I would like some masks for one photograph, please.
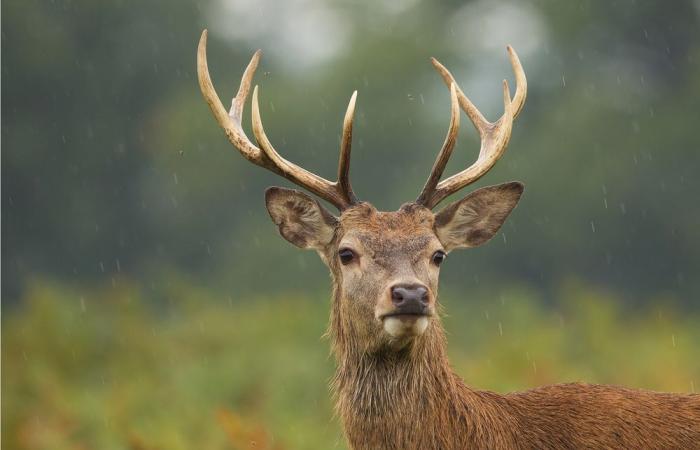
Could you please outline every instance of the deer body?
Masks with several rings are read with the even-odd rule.
[[[449,251],[483,245],[495,235],[521,197],[523,184],[512,182],[479,189],[433,214],[432,209],[448,196],[479,179],[496,163],[506,149],[514,120],[524,105],[527,87],[524,72],[514,51],[507,47],[518,87],[512,98],[504,80],[504,115],[490,124],[463,93],[448,70],[433,58],[433,64],[451,90],[451,117],[447,136],[419,197],[394,212],[378,212],[371,204],[358,201],[349,182],[350,149],[356,92],[351,98],[344,121],[337,181],[331,182],[284,159],[274,148],[265,134],[259,110],[257,85],[253,91],[252,122],[257,145],[248,139],[241,126],[242,112],[261,53],[256,52],[244,74],[230,110],[226,112],[213,87],[207,67],[205,29],[198,50],[199,87],[228,138],[247,160],[282,176],[336,206],[342,214],[334,216],[310,196],[295,190],[273,187],[265,192],[266,207],[280,234],[295,246],[316,251],[331,271],[334,291],[329,330],[337,367],[332,387],[347,440],[353,449],[427,449],[634,448],[700,448],[700,395],[664,394],[606,386],[579,384],[556,385],[508,395],[470,389],[451,369],[446,354],[446,341],[438,306],[439,268]],[[481,136],[482,146],[476,163],[441,182],[442,175],[456,142],[460,108],[467,114]]]
[[[339,366],[334,379],[337,412],[342,420],[347,439],[352,449],[577,449],[581,448],[658,449],[700,449],[700,397],[696,395],[674,395],[609,386],[574,383],[548,386],[524,392],[505,395],[470,389],[451,369],[445,356],[444,335],[438,330],[425,344],[397,353],[366,355],[336,354]]]
[[[372,298],[382,290],[380,279],[365,278],[366,285],[357,287],[341,269],[335,258],[331,260],[334,290],[329,333],[338,367],[332,384],[338,414],[342,421],[348,442],[355,449],[483,449],[644,448],[685,449],[700,448],[700,395],[677,395],[607,386],[575,383],[549,386],[525,392],[505,395],[471,389],[451,369],[446,353],[446,339],[440,318],[435,315],[419,339],[389,339],[383,334],[357,326],[359,310],[372,306],[364,298]],[[402,272],[400,255],[420,247],[420,236],[436,224],[426,220],[430,215],[411,204],[394,213],[377,212],[371,206],[362,205],[342,214],[336,240],[344,242],[360,220],[374,235],[354,244],[364,249],[360,252],[374,255],[386,271]],[[370,267],[373,272],[381,269]]]

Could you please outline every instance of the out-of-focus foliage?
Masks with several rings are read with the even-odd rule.
[[[244,161],[229,145],[199,95],[195,72],[195,48],[202,28],[210,27],[209,63],[218,92],[227,104],[254,48],[265,49],[257,81],[261,86],[262,114],[273,142],[287,157],[329,178],[334,173],[342,115],[352,89],[359,89],[352,176],[358,195],[388,210],[416,197],[442,141],[448,120],[448,94],[427,60],[433,54],[452,69],[464,89],[491,119],[500,114],[500,79],[512,77],[504,47],[509,42],[518,50],[529,78],[529,96],[504,159],[479,185],[521,178],[527,185],[524,199],[497,242],[478,252],[469,270],[454,264],[444,276],[451,285],[473,290],[476,280],[513,279],[544,288],[550,297],[561,279],[573,275],[611,288],[628,304],[639,304],[659,294],[674,293],[689,307],[700,294],[700,258],[699,157],[697,101],[700,93],[700,9],[695,1],[656,2],[526,1],[437,2],[410,0],[349,3],[317,0],[263,1],[147,1],[17,0],[2,2],[2,119],[3,301],[16,301],[26,280],[39,272],[75,281],[105,279],[122,273],[146,282],[170,266],[225,289],[257,292],[325,285],[325,275],[314,255],[300,253],[278,240],[262,205],[264,187],[288,183]],[[449,172],[463,167],[476,157],[477,142],[466,118]]]
[[[28,291],[20,308],[3,316],[2,392],[3,448],[26,449],[193,449],[317,449],[344,448],[342,433],[334,417],[326,384],[333,370],[327,343],[322,340],[328,309],[326,294],[272,298],[250,297],[236,303],[180,282],[162,283],[158,293],[119,279],[111,286],[89,290],[36,281]],[[468,299],[450,292],[444,296],[450,355],[456,371],[472,386],[502,391],[517,390],[555,382],[583,380],[673,391],[696,391],[700,382],[700,330],[697,315],[678,316],[667,302],[659,300],[655,307],[624,314],[610,295],[569,283],[560,309],[543,308],[537,295],[522,288],[503,288],[495,299],[483,292]]]
[[[441,280],[453,365],[474,386],[502,391],[573,379],[663,390],[697,391],[700,380],[699,312],[700,274],[700,147],[697,106],[700,92],[700,3],[689,0],[672,2],[519,0],[481,1],[376,0],[361,2],[310,0],[139,0],[11,0],[2,2],[2,443],[4,448],[35,449],[340,448],[344,445],[325,385],[334,367],[322,336],[327,312],[327,270],[312,252],[302,253],[279,238],[263,207],[263,188],[286,182],[246,162],[229,145],[200,96],[195,75],[195,50],[202,28],[209,28],[209,66],[222,101],[227,104],[254,49],[263,48],[264,56],[258,75],[262,114],[272,141],[286,157],[330,179],[334,173],[342,118],[351,91],[359,89],[352,167],[354,191],[384,210],[416,197],[443,139],[448,121],[448,93],[427,59],[435,55],[452,70],[465,91],[491,120],[500,115],[500,79],[513,79],[504,48],[508,42],[517,49],[529,78],[529,96],[503,160],[478,186],[520,178],[528,186],[521,203],[497,237],[485,247],[449,256]],[[460,170],[476,157],[478,143],[465,116],[459,142],[447,172]]]

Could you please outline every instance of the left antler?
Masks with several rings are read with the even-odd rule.
[[[445,83],[450,89],[453,105],[453,113],[447,139],[437,158],[427,182],[416,202],[431,209],[448,196],[479,179],[492,168],[505,151],[511,134],[513,122],[524,106],[527,90],[527,83],[524,71],[517,55],[509,45],[507,49],[516,80],[516,91],[512,101],[507,81],[503,80],[504,113],[495,123],[488,122],[475,106],[461,90],[450,72],[434,58],[430,58],[432,63],[442,77]],[[461,107],[468,116],[479,133],[481,140],[481,148],[476,162],[466,169],[438,183],[453,149],[459,122],[454,119],[454,104],[455,92]],[[453,140],[449,141],[452,132],[454,132]]]
[[[358,202],[349,182],[349,172],[351,149],[352,126],[357,92],[355,91],[350,100],[344,120],[338,171],[338,181],[332,182],[312,173],[282,157],[273,147],[265,133],[260,115],[258,100],[258,87],[253,88],[252,109],[253,132],[260,148],[251,142],[244,132],[241,124],[243,108],[249,93],[252,79],[259,62],[261,51],[256,51],[243,75],[238,92],[234,98],[229,112],[227,113],[213,86],[209,73],[206,54],[207,30],[204,30],[200,39],[197,57],[197,67],[199,83],[202,94],[209,105],[216,120],[224,130],[229,140],[246,159],[277,174],[306,189],[333,204],[341,211]]]

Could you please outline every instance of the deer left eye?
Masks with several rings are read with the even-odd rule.
[[[353,251],[351,249],[345,248],[340,250],[338,254],[342,264],[345,265],[349,264],[351,262],[355,259],[355,255]]]
[[[432,261],[436,266],[440,266],[446,258],[446,254],[443,250],[439,250],[434,253],[432,257]]]

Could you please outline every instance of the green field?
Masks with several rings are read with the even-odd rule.
[[[333,413],[326,384],[334,368],[324,335],[328,305],[326,294],[231,299],[186,285],[174,285],[158,291],[115,280],[111,286],[88,289],[36,281],[19,308],[3,315],[2,444],[6,449],[242,449],[246,448],[303,449],[345,448],[341,432]],[[682,314],[668,301],[657,300],[653,308],[623,315],[615,297],[572,283],[561,289],[561,309],[544,308],[537,294],[521,288],[501,289],[495,297],[484,293],[467,299],[451,293],[443,293],[452,363],[470,385],[502,392],[524,389],[542,384],[577,380],[622,384],[659,390],[684,391],[697,390],[700,385],[700,330],[697,316]]]

